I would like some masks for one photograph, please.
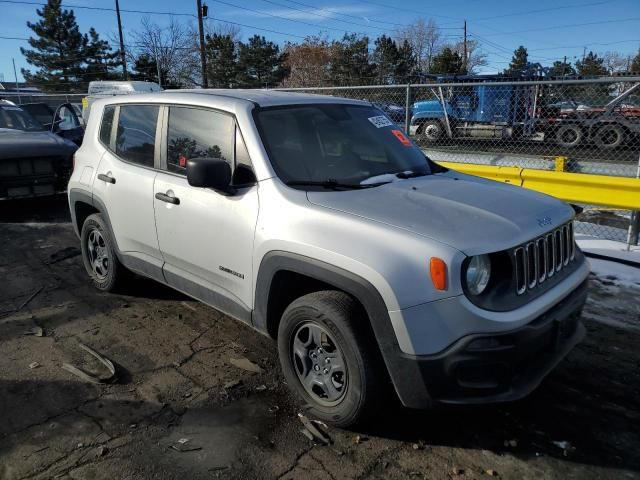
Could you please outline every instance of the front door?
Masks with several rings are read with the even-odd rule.
[[[156,175],[154,186],[156,225],[160,249],[165,260],[164,275],[169,284],[241,320],[248,321],[252,305],[252,260],[254,235],[258,212],[258,188],[255,182],[239,187],[235,195],[226,195],[210,189],[189,186],[186,176],[186,160],[194,157],[221,158],[229,161],[235,174],[249,167],[245,147],[232,116],[221,112],[193,107],[172,107],[167,108],[166,134],[163,149],[163,170]]]

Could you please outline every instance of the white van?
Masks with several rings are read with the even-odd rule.
[[[92,102],[97,99],[120,95],[125,95],[139,93],[157,92],[162,91],[160,85],[154,82],[140,81],[91,81],[88,87],[88,96],[82,99],[82,115],[85,125],[88,119]]]

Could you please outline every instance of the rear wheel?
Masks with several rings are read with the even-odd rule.
[[[306,295],[296,300],[285,310],[279,326],[278,337],[279,356],[287,382],[308,405],[310,414],[324,421],[340,427],[349,426],[367,417],[381,399],[381,393],[386,377],[386,371],[378,356],[367,328],[366,317],[355,300],[343,292],[333,291],[322,291]]]
[[[583,132],[581,128],[577,125],[570,124],[559,127],[556,133],[556,140],[558,144],[564,147],[575,147],[581,144],[583,139]]]
[[[596,131],[595,138],[595,142],[598,147],[606,149],[611,149],[619,147],[624,143],[625,137],[625,131],[620,125],[614,124],[608,124],[601,127]]]
[[[84,266],[95,287],[102,291],[113,291],[123,286],[130,277],[130,274],[117,258],[114,244],[102,215],[98,214],[91,214],[84,222],[81,232],[81,247]]]

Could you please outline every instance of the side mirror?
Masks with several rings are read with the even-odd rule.
[[[228,162],[224,160],[216,158],[195,158],[187,160],[187,178],[189,185],[196,187],[209,188],[228,194],[233,194],[234,190],[231,186],[232,177],[231,168]]]

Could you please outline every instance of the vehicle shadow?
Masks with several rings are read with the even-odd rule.
[[[429,411],[416,411],[398,407],[376,418],[363,433],[410,442],[512,453],[525,459],[543,455],[595,466],[622,468],[640,471],[640,377],[636,349],[631,344],[640,340],[639,335],[633,335],[628,348],[621,347],[602,354],[598,337],[592,335],[581,345],[528,397],[520,401],[507,404],[489,406],[443,407]],[[591,325],[590,330],[616,336],[613,328]]]
[[[6,200],[0,202],[0,223],[67,223],[71,221],[67,197],[64,193],[51,196],[22,199]]]

